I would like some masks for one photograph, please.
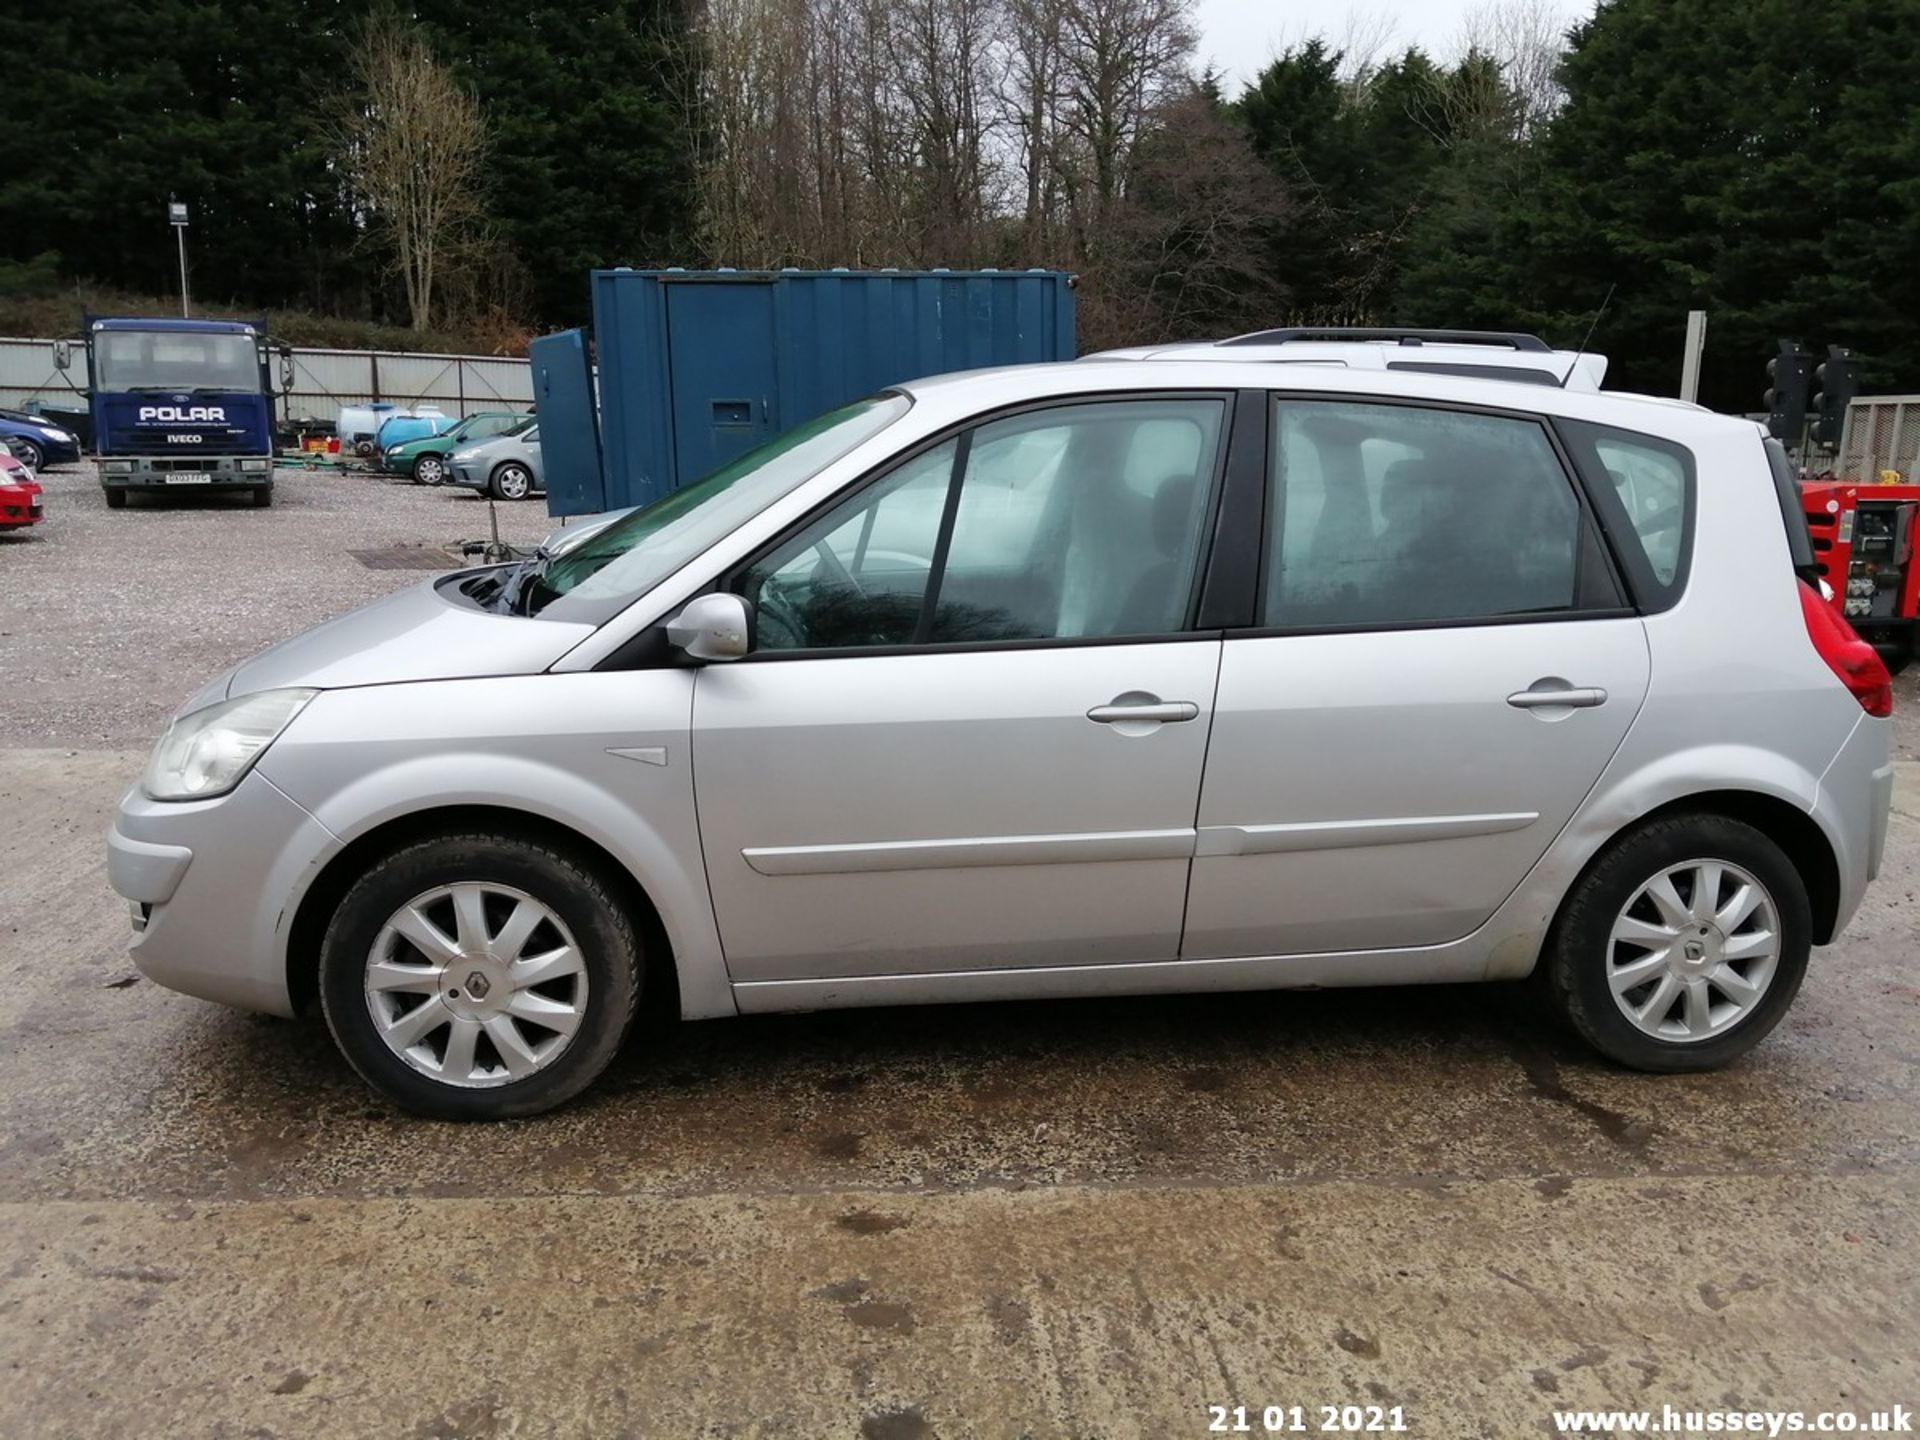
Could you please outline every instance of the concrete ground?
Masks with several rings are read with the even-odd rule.
[[[316,1028],[230,1013],[154,988],[129,967],[124,913],[103,882],[102,833],[165,711],[210,673],[263,643],[420,573],[364,570],[345,549],[446,542],[484,533],[485,507],[464,498],[353,479],[289,476],[274,510],[107,511],[83,471],[51,474],[48,524],[0,551],[0,1435],[1021,1437],[1203,1436],[1212,1404],[1311,1406],[1400,1405],[1416,1437],[1548,1435],[1553,1410],[1604,1406],[1863,1411],[1920,1401],[1920,782],[1904,774],[1886,871],[1842,944],[1818,954],[1804,992],[1777,1036],[1731,1071],[1682,1079],[1608,1069],[1543,1025],[1522,992],[1504,988],[1238,996],[851,1013],[643,1027],[606,1081],[561,1113],[512,1125],[456,1128],[397,1117],[371,1098]],[[534,506],[500,508],[519,539],[544,528]]]

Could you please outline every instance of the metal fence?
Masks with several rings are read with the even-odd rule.
[[[341,405],[383,401],[406,405],[429,404],[457,417],[490,410],[526,408],[534,400],[530,370],[526,359],[375,351],[348,351],[294,348],[292,387],[277,400],[282,417],[332,420]],[[0,338],[0,407],[18,408],[32,400],[51,405],[75,404],[86,380],[76,352],[76,368],[63,372],[54,365],[52,339]],[[277,353],[273,360],[275,384],[279,381]]]
[[[1848,409],[1839,452],[1834,465],[1835,473],[1847,481],[1873,483],[1883,471],[1895,471],[1908,483],[1920,476],[1920,395],[1859,397],[1852,401]]]

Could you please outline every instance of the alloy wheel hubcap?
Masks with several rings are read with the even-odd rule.
[[[1608,944],[1606,980],[1619,1011],[1641,1032],[1670,1043],[1694,1043],[1722,1035],[1745,1020],[1761,1003],[1777,971],[1781,948],[1777,910],[1770,894],[1754,875],[1731,862],[1701,859],[1669,867],[1641,886],[1616,918]]]
[[[517,469],[509,469],[501,474],[501,489],[508,498],[518,499],[525,495],[529,487],[529,480],[525,473]]]
[[[430,457],[422,460],[418,467],[419,477],[424,484],[436,485],[442,482],[442,464],[436,459]]]
[[[525,1079],[552,1064],[569,1046],[587,1012],[588,976],[578,947],[560,917],[542,901],[514,887],[488,882],[460,882],[424,892],[396,910],[376,938],[366,968],[365,995],[376,1030],[389,1049],[412,1069],[444,1084],[483,1089]]]

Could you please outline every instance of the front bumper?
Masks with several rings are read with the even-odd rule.
[[[105,488],[171,489],[188,490],[211,488],[271,486],[273,479],[272,456],[197,455],[189,457],[116,456],[103,458],[99,467],[99,479]],[[129,467],[124,470],[109,470],[109,465]]]
[[[133,961],[142,974],[168,989],[242,1009],[290,1016],[295,1012],[287,985],[287,943],[295,905],[320,867],[340,849],[339,842],[302,807],[254,770],[230,794],[206,801],[156,802],[135,787],[122,797],[108,841],[108,878],[114,891],[131,903]]]
[[[444,484],[485,491],[490,480],[489,472],[481,467],[449,460]]]
[[[25,527],[38,523],[44,518],[44,497],[37,487],[29,491],[17,486],[0,486],[0,529]]]

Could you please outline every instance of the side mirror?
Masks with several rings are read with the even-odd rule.
[[[703,662],[718,662],[735,660],[749,653],[752,615],[751,608],[743,597],[729,593],[710,593],[693,598],[665,626],[668,640],[692,659]]]
[[[71,363],[71,350],[70,341],[63,339],[59,339],[54,342],[53,356],[56,368],[62,371],[69,370]]]

